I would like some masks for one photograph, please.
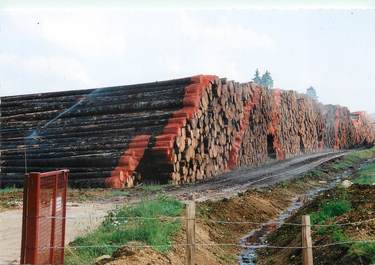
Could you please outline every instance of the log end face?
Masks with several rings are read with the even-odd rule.
[[[124,182],[121,181],[119,177],[112,176],[114,177],[110,177],[105,180],[105,183],[106,187],[111,188],[117,189],[121,189],[125,187]]]

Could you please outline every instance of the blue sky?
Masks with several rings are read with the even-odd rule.
[[[322,102],[349,106],[351,110],[366,110],[375,114],[375,74],[375,11],[365,10],[279,10],[238,8],[208,9],[110,9],[88,9],[78,8],[70,9],[1,9],[0,14],[0,96],[127,84],[175,78],[203,73],[217,75],[242,82],[250,80],[256,68],[271,71],[276,87],[304,92],[311,85],[315,87]]]

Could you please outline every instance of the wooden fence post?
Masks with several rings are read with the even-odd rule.
[[[302,218],[302,244],[303,250],[302,248],[303,256],[303,265],[313,265],[313,257],[312,246],[311,231],[311,227],[310,216],[308,215],[303,215]]]
[[[195,265],[195,203],[194,201],[190,201],[187,205],[187,210],[186,231],[187,241],[186,254],[186,264],[189,265]]]

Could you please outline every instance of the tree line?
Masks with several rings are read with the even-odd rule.
[[[274,82],[270,72],[268,70],[261,76],[259,71],[257,68],[254,75],[252,81],[268,89],[272,89],[274,84]],[[313,100],[318,101],[318,98],[317,93],[314,87],[312,86],[310,86],[306,91],[306,95],[307,95],[313,99]]]

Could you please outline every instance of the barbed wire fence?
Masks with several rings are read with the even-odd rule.
[[[216,247],[220,248],[227,247],[232,247],[244,249],[252,249],[256,250],[263,249],[296,249],[304,251],[308,249],[312,250],[342,245],[349,245],[359,243],[375,243],[375,240],[356,240],[335,242],[324,244],[315,245],[313,244],[309,247],[301,245],[286,246],[263,243],[258,244],[237,242],[207,242],[199,238],[195,240],[195,227],[191,230],[185,227],[186,234],[184,239],[186,243],[176,242],[172,242],[168,244],[143,244],[134,238],[133,240],[129,240],[130,243],[122,244],[95,244],[89,245],[69,244],[62,247],[52,247],[56,250],[64,248],[67,254],[73,256],[77,261],[77,265],[81,265],[88,264],[78,256],[76,250],[90,249],[94,250],[103,249],[109,249],[113,251],[126,247],[144,249],[149,248],[153,249],[164,248],[186,248],[186,260],[191,260],[194,262],[195,249],[207,247]],[[194,225],[199,223],[206,224],[231,225],[253,225],[258,228],[266,224],[279,226],[289,226],[305,228],[306,224],[294,222],[271,221],[267,222],[258,222],[242,220],[240,221],[220,220],[195,216],[195,210],[193,215],[187,213],[186,216],[163,216],[151,217],[133,216],[129,217],[101,214],[91,214],[77,217],[73,216],[60,217],[42,216],[37,217],[40,219],[66,219],[66,220],[82,222],[87,224],[93,222],[97,224],[91,227],[88,226],[87,233],[97,229],[101,222],[108,222],[113,225],[113,230],[117,229],[121,232],[121,225],[116,226],[117,222],[121,224],[130,226],[136,223],[147,221],[172,222],[181,222],[188,226],[189,221],[194,223]],[[374,222],[375,224],[375,218],[352,222],[335,222],[327,224],[308,224],[311,229],[322,227],[353,226],[359,226]],[[38,249],[43,250],[50,249],[50,246],[43,246]],[[189,205],[195,206],[195,202],[189,202]],[[193,238],[193,241],[188,242],[188,238]],[[190,262],[183,265],[195,264]],[[30,216],[26,216],[26,218],[36,218]],[[311,263],[303,263],[308,265]],[[188,257],[190,254],[190,259]]]

